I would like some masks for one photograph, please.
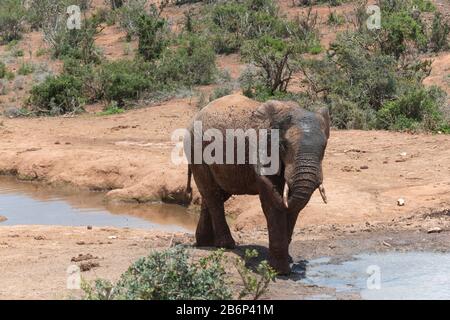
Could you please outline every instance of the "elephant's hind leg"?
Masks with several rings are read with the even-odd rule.
[[[206,201],[202,200],[200,218],[197,226],[196,233],[196,245],[202,247],[209,247],[215,245],[214,236],[214,231],[210,214],[206,205]]]
[[[225,218],[224,203],[230,196],[229,194],[222,190],[215,180],[208,167],[204,165],[194,165],[192,168],[195,180],[202,197],[202,210],[200,220],[197,228],[196,235],[197,243],[200,245],[204,244],[206,246],[210,245],[213,237],[215,246],[231,249],[235,247],[235,242],[232,236],[228,225]]]

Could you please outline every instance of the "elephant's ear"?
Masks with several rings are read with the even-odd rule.
[[[257,118],[264,121],[268,121],[270,128],[277,129],[282,129],[286,127],[291,121],[291,114],[290,116],[289,111],[282,102],[270,100],[263,104],[258,107],[254,114]]]
[[[320,109],[319,109],[317,113],[323,118],[325,125],[325,126],[324,130],[327,137],[327,139],[328,139],[330,135],[330,131],[331,121],[329,112],[328,108],[324,107]]]

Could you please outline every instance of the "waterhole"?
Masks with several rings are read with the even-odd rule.
[[[385,253],[362,254],[354,256],[352,259],[334,264],[333,259],[325,258],[309,261],[306,267],[305,277],[300,282],[326,287],[333,287],[337,293],[358,293],[362,299],[450,299],[450,254],[433,252],[389,252]],[[310,297],[320,299],[326,297]],[[327,295],[328,299],[333,297]]]
[[[159,203],[151,204],[127,204],[105,203],[105,193],[80,192],[66,189],[58,189],[31,182],[20,182],[11,177],[0,177],[0,216],[6,217],[6,221],[0,222],[0,226],[9,225],[41,225],[123,227],[151,229],[155,230],[192,232],[195,228],[198,216],[187,212],[186,208],[179,206]]]

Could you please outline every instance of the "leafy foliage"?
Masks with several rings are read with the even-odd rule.
[[[57,76],[50,76],[42,83],[33,87],[31,91],[31,95],[28,102],[33,106],[32,110],[38,115],[59,115],[69,113],[82,111],[85,100],[83,97],[82,92],[83,83],[80,79],[74,76],[66,74],[64,74]]]
[[[218,250],[196,262],[192,258],[185,248],[178,246],[161,252],[154,252],[147,257],[139,259],[122,275],[116,284],[99,279],[92,285],[84,282],[83,287],[85,294],[85,299],[92,300],[213,300],[227,300],[233,298],[233,289],[227,280],[226,271],[227,260],[223,250]],[[238,258],[235,265],[243,281],[243,289],[237,297],[241,299],[250,296],[254,299],[260,298],[267,290],[270,282],[274,280],[275,274],[266,261],[258,265],[257,270],[258,275],[254,275],[245,267],[245,262]],[[246,252],[246,260],[255,256],[255,252]]]
[[[11,41],[20,39],[23,31],[23,24],[26,15],[26,11],[22,4],[22,0],[2,0],[0,3],[0,43],[7,43]]]

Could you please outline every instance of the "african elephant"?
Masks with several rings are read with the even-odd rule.
[[[193,175],[202,199],[200,219],[196,231],[196,241],[198,246],[214,246],[234,249],[235,244],[226,221],[224,211],[224,203],[232,195],[259,195],[262,208],[267,222],[269,238],[269,263],[280,274],[286,274],[290,272],[288,249],[299,212],[306,206],[317,187],[326,203],[326,199],[322,185],[322,162],[330,132],[330,117],[327,109],[322,109],[315,113],[302,109],[298,104],[291,102],[270,101],[262,104],[240,95],[230,95],[211,102],[196,115],[193,122],[202,122],[202,135],[209,129],[214,129],[224,133],[228,129],[255,129],[258,133],[262,129],[278,129],[279,141],[270,140],[269,144],[278,143],[279,165],[278,171],[270,175],[262,175],[259,167],[247,161],[241,164],[193,162],[195,143],[186,143],[187,140],[195,141],[194,125],[191,125],[185,138],[185,153],[188,159],[189,167],[187,191],[191,192],[191,175]],[[201,141],[201,150],[205,150],[211,141]],[[247,141],[245,147],[247,157],[250,149]],[[229,141],[223,141],[225,149]]]

